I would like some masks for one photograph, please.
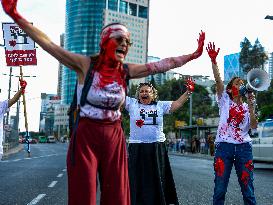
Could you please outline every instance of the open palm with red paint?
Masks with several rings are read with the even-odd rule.
[[[212,44],[211,42],[207,45],[206,49],[210,58],[211,58],[212,63],[217,64],[216,59],[217,56],[220,50],[220,49],[219,47],[217,51],[215,50],[215,46],[214,41]]]
[[[2,0],[1,2],[4,10],[8,15],[16,21],[17,20],[23,17],[19,16],[21,15],[17,12],[17,1],[19,0]]]
[[[196,51],[192,54],[192,58],[195,59],[201,56],[203,51],[204,42],[205,38],[205,32],[201,31],[201,33],[199,35],[199,39],[197,40],[198,44],[198,47]]]
[[[188,92],[192,93],[193,92],[195,87],[195,83],[192,78],[193,77],[189,77],[186,81],[185,85],[187,88]]]

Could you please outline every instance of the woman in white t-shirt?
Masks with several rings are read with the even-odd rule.
[[[177,197],[175,186],[167,153],[167,149],[165,143],[166,138],[163,132],[163,114],[170,114],[180,108],[187,100],[194,89],[194,83],[191,78],[186,82],[187,90],[177,101],[157,101],[157,90],[149,83],[141,83],[137,89],[135,98],[126,97],[125,108],[129,112],[130,118],[129,156],[129,174],[131,198],[131,205],[143,205],[141,204],[158,205],[179,204]]]
[[[220,114],[220,120],[215,141],[215,156],[214,160],[215,180],[214,179],[215,185],[213,199],[213,205],[220,205],[224,204],[229,178],[233,165],[235,166],[236,171],[241,190],[243,196],[244,204],[252,205],[256,204],[256,201],[254,193],[253,178],[253,161],[251,139],[248,133],[250,129],[254,129],[257,128],[257,120],[254,111],[254,105],[255,101],[253,93],[248,93],[247,98],[247,103],[243,102],[243,96],[241,96],[239,91],[244,82],[241,78],[235,77],[230,80],[225,89],[218,70],[216,59],[220,49],[216,51],[214,43],[209,43],[206,49],[210,58],[211,58],[213,72],[216,83],[217,100]]]
[[[5,113],[8,112],[8,108],[10,107],[17,102],[22,94],[24,93],[26,85],[27,85],[26,81],[22,80],[20,82],[20,89],[11,99],[3,101],[0,101],[0,160],[2,159],[3,153],[3,144],[2,146],[3,140],[3,118]]]

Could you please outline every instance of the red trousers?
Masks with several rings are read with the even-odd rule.
[[[98,172],[99,174],[101,194],[100,205],[130,205],[130,196],[126,147],[124,134],[121,125],[120,121],[114,122],[100,122],[85,118],[81,118],[77,130],[74,155],[74,164],[72,164],[71,158],[71,154],[73,146],[73,139],[71,139],[68,152],[67,159],[68,187],[68,205],[96,205],[97,179]]]

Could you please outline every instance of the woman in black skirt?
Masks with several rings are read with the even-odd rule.
[[[131,198],[131,205],[160,205],[179,204],[176,191],[166,147],[165,140],[166,140],[165,135],[163,132],[163,114],[170,114],[180,108],[187,100],[194,89],[194,83],[190,77],[186,83],[187,91],[175,101],[157,101],[157,90],[149,83],[141,83],[137,89],[135,98],[126,97],[126,108],[130,116],[130,123],[129,154],[129,174]]]

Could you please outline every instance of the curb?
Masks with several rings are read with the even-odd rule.
[[[214,160],[214,156],[212,156],[204,154],[200,154],[184,153],[184,154],[173,152],[168,152],[168,154],[178,156],[187,157],[194,158],[203,159],[210,160]]]
[[[11,149],[10,149],[7,151],[3,153],[3,159],[8,157],[9,155],[17,153],[23,149],[23,145],[21,144],[19,144],[19,145]]]

